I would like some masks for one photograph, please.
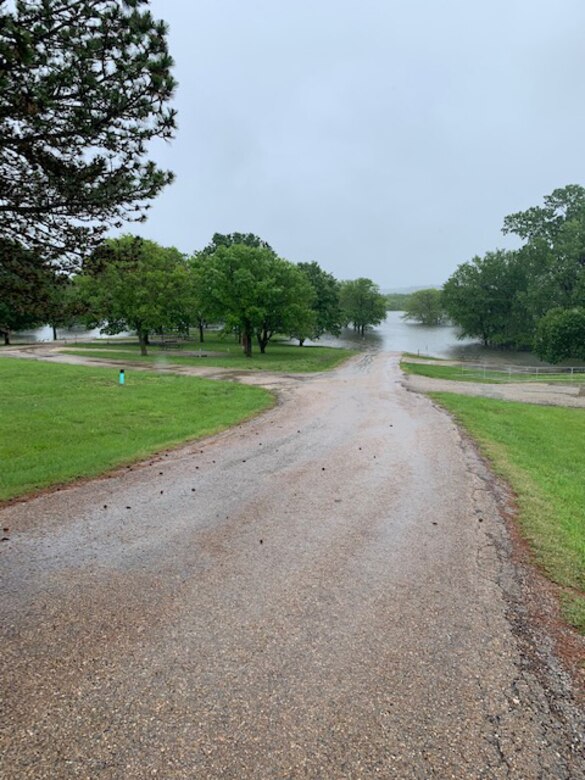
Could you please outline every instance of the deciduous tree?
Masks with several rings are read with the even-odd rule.
[[[155,242],[129,235],[107,241],[84,263],[84,272],[74,279],[79,298],[85,306],[87,324],[92,327],[100,327],[104,333],[116,334],[126,330],[136,331],[142,355],[146,355],[149,333],[171,329],[188,329],[192,307],[192,291],[190,275],[186,260],[177,249],[161,247]]]
[[[309,282],[314,292],[313,310],[314,314],[312,328],[308,321],[304,331],[299,331],[291,334],[298,339],[301,346],[306,337],[317,339],[325,333],[329,333],[333,335],[339,335],[342,322],[342,316],[339,299],[340,288],[339,283],[333,275],[323,270],[317,262],[302,262],[297,264],[297,268],[302,272]]]
[[[204,281],[206,298],[215,312],[220,313],[227,327],[236,329],[240,332],[244,355],[252,356],[252,340],[256,336],[261,352],[264,352],[269,341],[276,332],[291,333],[302,322],[312,315],[311,308],[313,294],[311,286],[301,272],[292,264],[276,256],[272,250],[264,246],[255,246],[239,243],[234,243],[228,246],[220,246],[208,256],[204,265]]]
[[[443,298],[441,290],[433,288],[418,290],[409,295],[404,310],[403,319],[414,320],[425,326],[437,326],[443,323],[446,318],[446,314],[443,304]]]
[[[462,263],[443,286],[443,300],[446,311],[454,323],[459,326],[461,336],[479,337],[485,345],[526,347],[531,343],[534,325],[524,306],[524,298],[527,284],[525,270],[516,252],[497,250],[482,257],[476,256],[470,262]]]
[[[371,280],[367,278],[359,278],[355,280],[341,282],[340,291],[340,304],[345,324],[351,323],[356,331],[363,335],[368,327],[381,323],[386,318],[386,302],[377,285]]]
[[[539,321],[535,341],[535,351],[542,359],[554,364],[564,359],[572,359],[585,360],[585,308],[577,308],[567,309],[555,308],[548,311]]]

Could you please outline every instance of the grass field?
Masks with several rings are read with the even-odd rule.
[[[214,334],[206,337],[205,344],[193,343],[186,344],[179,350],[164,350],[157,346],[148,347],[148,357],[141,356],[137,342],[111,342],[107,345],[99,342],[81,343],[65,347],[66,351],[78,355],[102,358],[119,361],[138,361],[154,363],[164,361],[169,364],[184,365],[203,365],[241,370],[267,370],[277,372],[312,372],[330,369],[356,353],[352,350],[339,348],[312,346],[300,347],[276,341],[269,344],[266,352],[263,356],[255,344],[252,358],[244,357],[241,347],[231,337],[227,339]],[[223,355],[210,355],[206,357],[190,356],[180,353],[199,352],[200,346],[203,353],[208,352],[221,352]]]
[[[447,366],[419,363],[413,363],[403,360],[400,367],[407,373],[440,379],[471,382],[480,382],[486,384],[495,384],[515,382],[531,382],[580,383],[585,382],[585,373],[572,375],[565,373],[543,373],[539,375],[519,373],[509,373],[505,371],[485,369],[463,368],[459,366]]]
[[[563,604],[564,616],[585,634],[585,446],[585,410],[542,406],[469,397],[447,393],[431,393],[432,397],[452,413],[474,437],[493,464],[496,471],[508,481],[517,495],[520,526],[540,565],[553,581],[566,588]]]
[[[7,499],[55,484],[98,474],[118,465],[134,461],[177,443],[216,432],[240,421],[273,404],[273,396],[265,390],[232,383],[143,372],[129,373],[124,387],[118,386],[118,370],[103,368],[91,368],[0,358],[0,499]]]

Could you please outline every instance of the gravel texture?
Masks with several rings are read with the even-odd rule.
[[[552,656],[536,661],[529,642],[546,647],[546,639],[523,626],[521,575],[511,560],[509,543],[490,474],[445,413],[402,386],[397,356],[364,354],[330,374],[277,380],[282,403],[257,419],[225,433],[96,480],[5,507],[0,513],[9,540],[0,545],[2,670],[2,717],[0,775],[4,778],[230,778],[422,778],[534,778],[585,779],[582,715],[572,700],[569,681]]]
[[[414,374],[409,375],[405,374],[403,382],[405,387],[416,392],[448,392],[473,396],[479,396],[503,400],[544,405],[562,406],[585,409],[585,387],[584,383],[564,384],[556,382],[527,382],[492,384],[477,382],[438,379]]]

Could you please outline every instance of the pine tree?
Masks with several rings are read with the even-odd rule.
[[[109,227],[121,225],[124,220],[143,221],[149,202],[173,179],[173,173],[159,169],[147,156],[147,143],[154,138],[171,139],[175,128],[175,111],[168,105],[176,85],[171,73],[173,62],[167,47],[165,23],[153,19],[145,0],[19,0],[12,11],[0,0],[0,235],[28,249],[38,249],[72,267],[83,253],[98,241]]]

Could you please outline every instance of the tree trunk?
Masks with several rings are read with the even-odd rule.
[[[204,341],[204,321],[200,318],[198,323],[199,331],[199,338],[201,345]]]
[[[304,344],[305,339],[303,338],[299,338],[299,347],[302,347]]]
[[[3,332],[4,340],[4,344],[5,346],[10,345],[10,332],[7,330]]]
[[[245,326],[241,333],[241,342],[243,347],[244,355],[249,358],[252,357],[252,328],[248,326]]]
[[[57,332],[56,327],[55,325],[51,325],[52,329],[53,339],[55,342],[57,339]]]
[[[143,357],[147,355],[148,333],[139,329],[137,332],[139,341],[140,349],[140,353]]]
[[[257,339],[261,354],[265,354],[266,347],[270,339],[271,335],[266,328],[261,328],[263,329],[257,331]]]

